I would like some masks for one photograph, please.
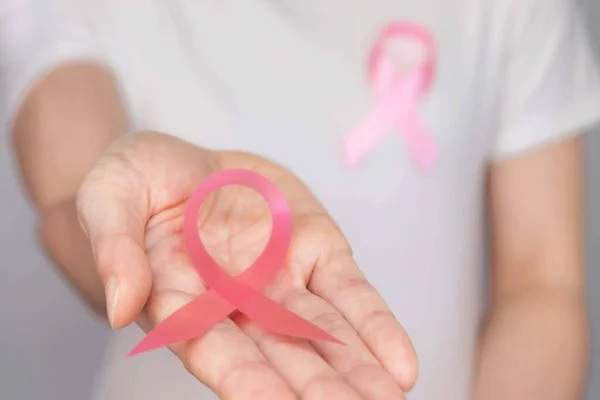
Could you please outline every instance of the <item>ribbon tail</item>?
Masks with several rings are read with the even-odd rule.
[[[169,345],[203,336],[206,333],[217,323],[224,319],[235,310],[231,304],[219,296],[214,290],[210,291],[196,298],[172,314],[154,328],[132,349],[128,355],[129,357]]]
[[[262,295],[253,298],[245,303],[237,309],[259,324],[266,330],[277,334],[309,340],[330,342],[338,344],[345,344],[314,324],[294,313],[288,310],[281,305]]]
[[[370,113],[349,135],[345,140],[343,148],[345,162],[351,165],[355,165],[362,161],[368,154],[372,152],[383,138],[392,128],[394,119],[394,115],[389,111],[390,106],[380,105],[377,109]]]
[[[289,336],[306,339],[332,342],[337,343],[341,342],[320,328],[285,308],[267,297],[259,291],[235,279],[232,279],[221,287],[213,289],[216,293],[249,318],[255,321],[265,329],[274,333]]]
[[[344,144],[344,157],[347,163],[354,166],[370,153],[389,131],[395,128],[397,121],[401,121],[414,107],[418,98],[418,93],[420,81],[420,74],[415,74],[403,82],[393,84],[386,94],[382,94],[379,100],[377,107],[359,124],[355,130],[350,133]]]
[[[409,154],[415,164],[423,171],[427,172],[434,168],[437,158],[437,149],[433,139],[427,130],[423,125],[415,110],[406,114],[399,122],[398,126],[409,150]]]

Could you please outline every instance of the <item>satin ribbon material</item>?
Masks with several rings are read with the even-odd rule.
[[[368,71],[377,104],[348,136],[344,143],[343,150],[345,162],[353,166],[364,160],[390,131],[397,130],[403,137],[409,151],[410,156],[420,169],[427,171],[434,167],[437,156],[435,143],[420,119],[417,110],[419,101],[430,87],[435,71],[435,59],[433,38],[426,29],[418,25],[407,23],[391,23],[384,28],[376,40],[369,57]],[[424,46],[425,57],[421,64],[404,74],[400,74],[400,70],[393,61],[386,46],[393,40],[412,39]]]
[[[216,324],[226,318],[233,312],[238,310],[267,330],[279,334],[305,339],[327,341],[337,343],[341,342],[315,325],[266,297],[260,292],[273,280],[284,261],[290,242],[292,227],[290,210],[285,198],[271,182],[261,175],[252,171],[236,169],[222,171],[212,175],[199,185],[189,199],[184,217],[183,228],[184,241],[192,262],[209,290],[175,312],[149,332],[129,354],[130,356],[193,338],[201,337]],[[227,185],[243,185],[254,189],[266,200],[272,215],[272,231],[271,236],[263,252],[252,265],[237,277],[230,277],[212,258],[199,238],[197,224],[197,216],[203,202],[211,192]]]

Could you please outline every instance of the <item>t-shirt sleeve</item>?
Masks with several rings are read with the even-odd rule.
[[[501,96],[499,130],[492,143],[491,158],[498,159],[535,149],[544,144],[585,132],[600,119],[600,78],[596,56],[592,48],[582,11],[576,0],[522,0],[511,2],[504,41],[503,71],[499,91]]]
[[[101,62],[103,58],[101,49],[91,33],[84,7],[80,5],[86,3],[70,0],[1,0],[0,6],[0,126],[9,127],[20,105],[30,88],[45,75],[58,66],[80,60]]]

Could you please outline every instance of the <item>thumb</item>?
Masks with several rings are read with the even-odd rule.
[[[105,289],[108,319],[113,329],[125,327],[134,321],[142,310],[149,296],[152,284],[152,275],[145,249],[145,229],[149,210],[145,184],[135,172],[131,171],[131,167],[118,160],[105,160],[101,161],[87,177],[80,188],[77,198],[78,218],[89,239],[97,268]]]

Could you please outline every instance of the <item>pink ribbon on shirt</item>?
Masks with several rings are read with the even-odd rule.
[[[435,68],[434,44],[432,36],[425,28],[411,23],[397,22],[386,25],[376,40],[369,57],[368,71],[377,104],[346,138],[343,148],[344,158],[349,165],[356,165],[370,154],[387,133],[397,129],[402,135],[408,148],[410,156],[421,170],[430,170],[434,166],[437,156],[435,143],[420,119],[417,110],[419,101],[429,88],[433,79]],[[392,59],[386,46],[393,40],[410,39],[415,40],[424,47],[425,57],[421,64],[403,74]]]
[[[226,318],[234,311],[239,310],[267,330],[278,334],[307,339],[327,341],[337,343],[341,342],[315,325],[266,297],[261,292],[274,278],[284,261],[290,242],[292,227],[291,214],[285,198],[275,185],[260,174],[247,170],[236,169],[221,171],[210,176],[198,186],[189,199],[184,215],[183,230],[184,241],[192,262],[209,290],[196,298],[169,316],[146,335],[129,354],[131,356],[182,341],[203,336],[216,324]],[[270,238],[263,252],[252,265],[237,277],[232,277],[222,270],[207,251],[199,237],[197,227],[197,216],[203,202],[211,192],[227,185],[244,185],[257,191],[266,201],[272,215],[272,230]]]

